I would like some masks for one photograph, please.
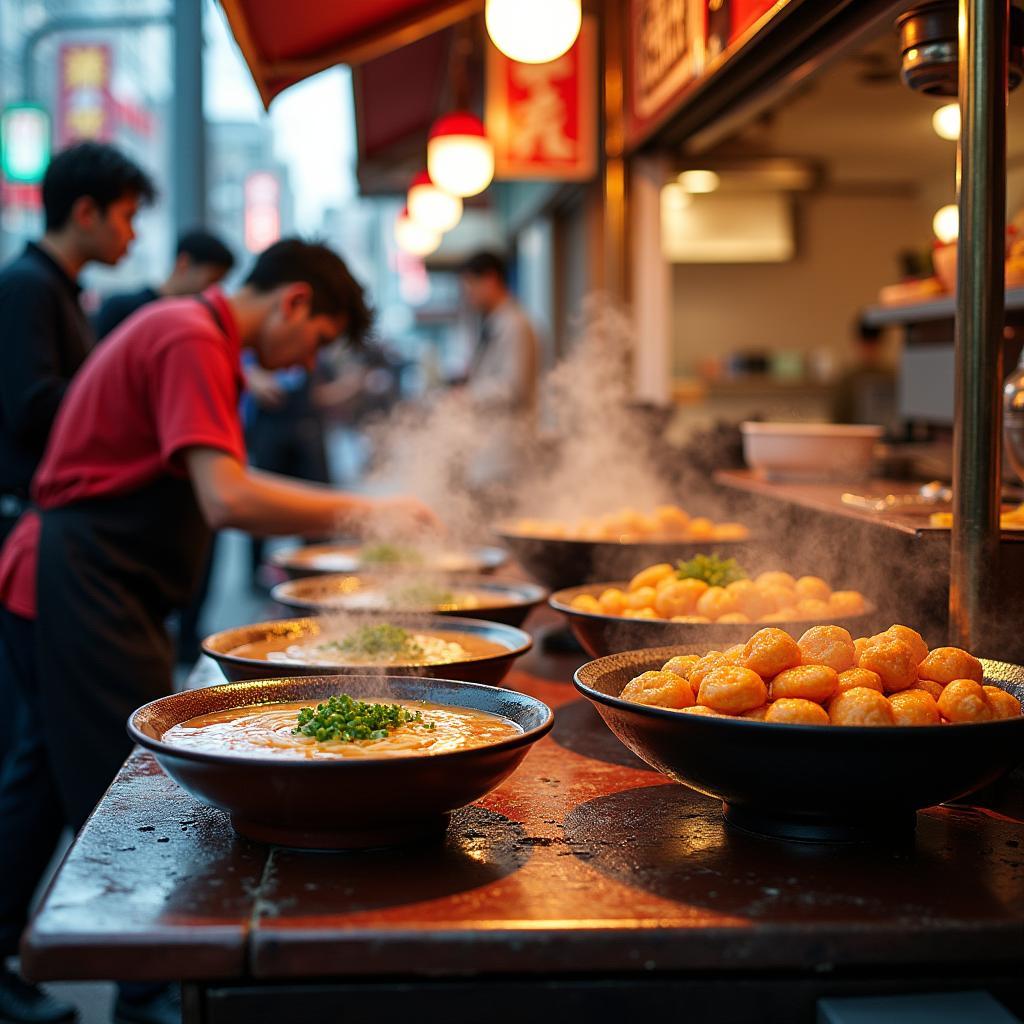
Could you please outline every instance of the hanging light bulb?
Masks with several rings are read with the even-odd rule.
[[[954,141],[959,138],[961,125],[959,104],[954,102],[946,104],[936,109],[932,116],[932,126],[937,135],[944,139]]]
[[[445,116],[436,121],[431,129],[427,146],[427,165],[430,179],[440,188],[454,196],[465,197],[480,193],[490,184],[494,175],[494,150],[481,121],[473,115],[465,112],[457,112]]]
[[[959,228],[959,210],[957,204],[949,204],[940,208],[933,216],[932,225],[936,237],[943,243],[948,244],[957,240]]]
[[[411,255],[422,257],[432,254],[439,246],[441,241],[440,234],[421,224],[409,216],[408,208],[404,208],[396,220],[394,230],[395,240],[400,249]]]
[[[487,0],[485,8],[485,24],[492,42],[501,52],[514,61],[531,64],[547,63],[561,56],[572,46],[579,34],[582,19],[581,0]]]
[[[677,180],[684,190],[692,194],[704,194],[713,192],[718,189],[721,180],[719,175],[713,171],[704,169],[686,170],[679,174]]]
[[[407,195],[407,208],[412,219],[423,226],[440,233],[447,232],[457,225],[463,213],[463,204],[461,199],[437,187],[432,181],[428,173],[424,170],[414,178]]]

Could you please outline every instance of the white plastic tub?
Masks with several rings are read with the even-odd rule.
[[[745,460],[750,467],[770,479],[837,480],[858,480],[868,476],[872,463],[874,448],[884,432],[882,426],[803,423],[744,422],[741,427]]]

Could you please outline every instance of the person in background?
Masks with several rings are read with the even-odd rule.
[[[882,330],[859,319],[855,324],[853,340],[856,348],[856,360],[836,381],[831,410],[833,422],[855,424],[878,424],[889,426],[895,421],[897,411],[896,390],[896,374],[886,360]]]
[[[362,290],[338,255],[323,246],[288,238],[263,251],[240,289],[229,297],[215,287],[194,298],[166,299],[139,312],[96,351],[69,390],[32,489],[37,509],[24,515],[0,554],[0,670],[18,686],[30,719],[18,736],[18,751],[31,770],[0,779],[0,961],[15,953],[30,901],[65,823],[79,830],[131,749],[124,722],[134,708],[172,691],[173,654],[164,624],[169,612],[189,601],[202,571],[212,529],[235,528],[255,533],[309,536],[373,529],[393,532],[436,525],[428,509],[409,499],[375,500],[298,482],[248,468],[239,410],[242,350],[251,350],[267,371],[297,365],[312,369],[319,347],[370,322]],[[113,1015],[118,1024],[166,1024],[181,1014],[169,991],[122,986]]]
[[[55,155],[45,173],[41,190],[45,224],[42,239],[27,244],[22,254],[0,271],[0,357],[4,369],[0,375],[0,543],[8,536],[28,504],[31,481],[41,459],[65,391],[95,341],[80,302],[79,274],[91,262],[114,266],[124,257],[134,236],[133,220],[141,203],[154,201],[156,189],[148,174],[111,145],[84,141]],[[8,670],[0,668],[0,696],[5,710],[0,717],[0,778],[17,790],[30,780],[34,771],[33,754],[17,741],[27,728],[28,712]],[[0,1020],[50,1022],[74,1019],[74,1009],[8,971],[0,958]],[[0,797],[0,815],[19,814],[19,804],[5,804]],[[46,840],[48,858],[60,829]]]
[[[130,315],[148,303],[160,298],[177,297],[197,294],[222,281],[232,268],[235,261],[232,252],[217,236],[206,230],[196,229],[182,234],[178,240],[173,268],[163,283],[155,287],[147,286],[137,291],[112,295],[105,300],[95,317],[94,324],[97,338],[101,340]]]

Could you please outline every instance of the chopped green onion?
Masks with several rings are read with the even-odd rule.
[[[398,705],[375,704],[359,701],[345,694],[337,696],[332,696],[314,708],[303,708],[298,711],[296,724],[292,733],[308,736],[319,742],[334,740],[349,742],[364,740],[376,741],[387,738],[391,732],[408,723],[423,723],[424,727],[432,730],[435,723],[424,723],[420,711],[410,711]]]

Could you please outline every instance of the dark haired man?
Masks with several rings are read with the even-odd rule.
[[[195,229],[184,233],[178,239],[173,266],[169,275],[160,285],[143,287],[137,291],[112,295],[104,301],[94,320],[97,338],[101,340],[124,320],[143,306],[160,298],[177,297],[197,294],[220,282],[232,268],[235,261],[231,251],[220,238],[207,230]]]
[[[312,365],[321,346],[343,333],[358,337],[371,321],[361,289],[338,256],[323,246],[285,239],[263,253],[240,289],[228,297],[214,287],[196,298],[168,299],[141,310],[96,351],[69,389],[32,490],[39,511],[22,518],[0,555],[0,670],[16,678],[34,718],[15,751],[34,770],[0,781],[0,959],[14,951],[34,888],[63,821],[79,829],[129,751],[123,723],[132,709],[171,690],[173,658],[163,623],[169,611],[188,601],[202,569],[211,529],[230,527],[266,534],[322,535],[359,529],[389,519],[405,527],[431,523],[431,513],[414,501],[374,501],[248,469],[238,411],[242,348],[250,349],[265,369]],[[114,1017],[128,1022],[160,1019],[134,1007],[123,990]]]

